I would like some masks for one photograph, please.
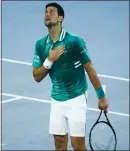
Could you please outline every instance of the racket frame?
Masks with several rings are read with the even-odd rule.
[[[117,143],[117,139],[115,131],[110,122],[107,116],[107,114],[105,111],[104,114],[105,116],[107,121],[99,121],[99,120],[101,116],[103,111],[101,109],[101,111],[98,118],[92,127],[89,134],[89,144],[92,151],[95,151],[92,146],[91,140],[92,142],[91,138],[92,132],[95,126],[100,123],[104,123],[108,125],[111,129],[114,135],[115,141],[114,150],[113,151],[117,150],[116,149]]]

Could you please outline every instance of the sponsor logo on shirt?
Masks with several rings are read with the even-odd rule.
[[[35,54],[33,61],[33,62],[40,63],[40,57],[36,55]]]

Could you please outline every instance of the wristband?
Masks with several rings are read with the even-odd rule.
[[[48,58],[46,58],[43,64],[43,66],[47,69],[51,69],[51,68],[53,64],[53,62],[49,61]]]
[[[102,88],[102,87],[95,89],[97,96],[99,99],[105,96],[105,94]]]

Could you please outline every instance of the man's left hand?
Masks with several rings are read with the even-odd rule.
[[[102,97],[104,98],[100,98],[98,102],[98,106],[100,110],[105,110],[103,111],[108,112],[108,102],[106,98],[107,97]]]

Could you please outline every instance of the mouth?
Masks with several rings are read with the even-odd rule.
[[[46,21],[50,21],[50,19],[45,19]]]

